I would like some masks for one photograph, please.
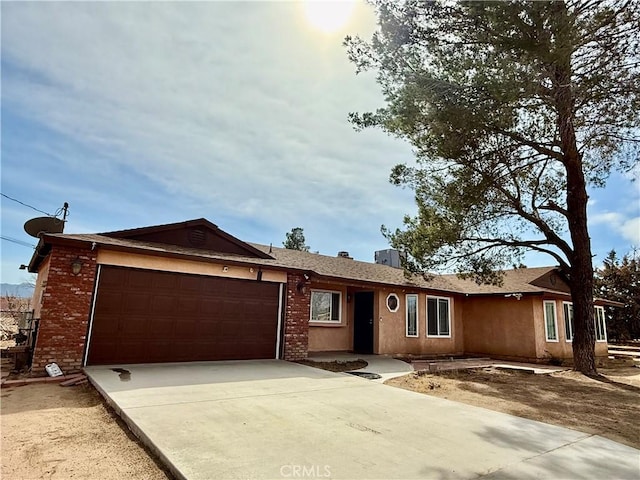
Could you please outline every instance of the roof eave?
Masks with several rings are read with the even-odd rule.
[[[257,259],[228,257],[222,258],[216,258],[179,252],[174,252],[159,250],[151,250],[147,248],[125,245],[104,244],[99,242],[94,242],[100,248],[105,250],[127,252],[150,255],[159,256],[166,258],[179,258],[201,262],[216,263],[224,263],[229,265],[248,266],[278,271],[293,272],[308,272],[308,269],[304,269],[279,265],[273,265],[259,261],[268,259],[255,258]]]
[[[313,272],[313,279],[322,282],[348,285],[351,286],[395,288],[399,288],[426,291],[430,291],[452,295],[464,295],[464,293],[456,290],[407,283],[405,284],[370,280],[354,279],[338,276],[324,275]]]

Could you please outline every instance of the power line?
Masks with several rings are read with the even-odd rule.
[[[51,214],[32,206],[25,203],[21,201],[11,197],[3,193],[0,193],[1,196],[27,207],[32,209],[40,213],[42,213],[48,216],[52,217],[55,215],[51,215]]]
[[[29,243],[21,240],[10,237],[0,235],[0,238],[3,240],[18,244],[19,245],[32,248],[35,248],[35,245]]]

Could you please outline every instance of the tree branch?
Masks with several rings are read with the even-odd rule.
[[[564,158],[561,152],[558,152],[545,147],[538,143],[529,140],[519,134],[501,129],[497,128],[492,129],[494,132],[508,137],[523,145],[527,146],[533,149],[539,153],[555,159],[563,163]]]

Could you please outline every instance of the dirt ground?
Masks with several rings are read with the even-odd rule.
[[[361,359],[350,361],[322,361],[302,360],[295,362],[301,364],[334,372],[346,372],[363,368],[365,368],[368,364],[367,362]]]
[[[1,406],[0,413],[2,460],[1,478],[12,479],[88,479],[117,480],[129,478],[141,478],[155,480],[171,478],[156,464],[128,430],[120,426],[119,421],[103,404],[99,395],[91,386],[62,387],[57,384],[35,384],[11,388],[2,388],[0,395]]]
[[[606,377],[597,381],[572,370],[548,374],[534,374],[510,370],[503,370],[492,367],[477,369],[442,372],[432,374],[417,372],[384,382],[390,385],[526,418],[602,436],[636,448],[640,447],[640,371],[637,367],[620,365],[612,368],[600,368],[598,372]]]

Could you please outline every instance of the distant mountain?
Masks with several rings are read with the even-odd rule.
[[[10,295],[20,297],[28,298],[33,295],[34,287],[28,283],[14,284],[4,283],[0,283],[0,296]]]

